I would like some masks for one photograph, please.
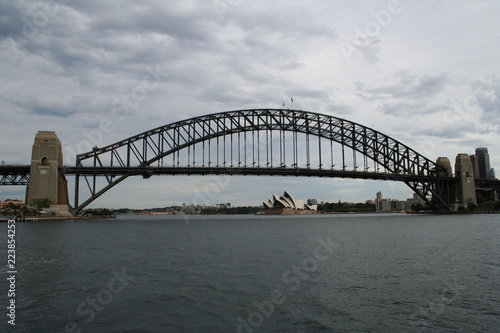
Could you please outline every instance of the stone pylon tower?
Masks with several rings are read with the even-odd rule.
[[[456,158],[455,165],[455,177],[459,178],[458,186],[457,191],[457,204],[466,207],[470,203],[477,204],[476,197],[474,173],[473,169],[473,165],[469,155],[467,154],[458,154]]]
[[[456,210],[456,184],[438,184],[436,189],[439,196],[454,210]],[[439,171],[437,175],[444,177],[452,177],[453,175],[452,169],[450,161],[447,157],[438,157],[436,164],[440,165],[444,170]]]
[[[63,163],[62,145],[55,132],[51,131],[40,131],[36,134],[33,146],[30,173],[30,180],[27,192],[27,204],[34,207],[40,200],[49,202],[50,206],[46,211],[58,215],[71,215],[69,212],[69,203],[67,186],[67,182],[64,175],[59,171],[59,167],[62,167]]]

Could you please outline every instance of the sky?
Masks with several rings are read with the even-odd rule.
[[[29,164],[34,136],[40,130],[55,131],[62,142],[65,165],[73,165],[75,154],[88,151],[89,144],[103,146],[172,122],[216,112],[244,109],[289,107],[345,118],[375,129],[400,141],[432,160],[445,155],[453,162],[458,153],[474,153],[475,147],[489,148],[491,166],[500,171],[500,62],[500,2],[453,0],[328,1],[324,0],[296,1],[222,0],[143,1],[61,0],[39,1],[18,1],[0,0],[0,159],[7,164]],[[161,176],[148,179],[130,177],[94,202],[90,207],[112,207],[149,208],[195,202],[202,193],[206,204],[230,202],[234,205],[257,205],[271,196],[287,190],[297,199],[305,200],[362,202],[374,198],[379,190],[385,198],[404,199],[412,196],[411,190],[402,183],[345,179],[263,177]],[[24,198],[25,186],[1,186],[0,199]],[[71,201],[74,179],[68,175]]]

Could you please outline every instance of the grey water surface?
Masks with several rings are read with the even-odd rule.
[[[2,325],[12,332],[484,332],[500,332],[500,215],[459,215],[339,214],[335,215],[288,216],[221,215],[217,216],[121,216],[112,220],[83,220],[48,222],[17,222],[16,229],[17,278],[16,285],[16,326],[8,325],[5,313]],[[6,306],[8,286],[2,278],[2,304]],[[1,243],[6,249],[7,225],[2,223]]]

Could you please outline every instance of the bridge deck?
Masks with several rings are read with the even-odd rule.
[[[100,175],[111,175],[115,176],[126,175],[141,175],[146,178],[155,175],[236,175],[248,176],[250,175],[265,176],[290,176],[313,177],[328,177],[382,180],[413,181],[427,181],[438,178],[434,177],[404,174],[396,174],[376,172],[345,170],[318,169],[298,168],[281,168],[277,167],[271,168],[252,168],[246,167],[242,168],[220,167],[136,167],[132,168],[108,167],[64,167],[63,172],[68,175],[72,174],[89,175],[87,176]],[[458,179],[451,177],[439,177],[440,181],[455,181]]]
[[[28,165],[0,165],[0,185],[29,185],[29,180],[30,166]]]
[[[426,181],[433,180],[427,176],[423,176],[404,174],[395,174],[379,172],[344,170],[318,169],[296,168],[257,168],[199,167],[135,167],[131,168],[109,167],[81,167],[65,166],[60,169],[66,175],[73,175],[77,174],[90,176],[95,175],[141,175],[147,178],[154,175],[240,175],[244,176],[257,175],[301,176],[312,177],[327,177],[346,178],[363,179],[409,181]],[[27,185],[29,181],[30,165],[0,165],[0,185]],[[492,180],[476,179],[475,182],[477,188],[500,190],[500,180]],[[455,177],[438,177],[442,181],[456,181]]]
[[[30,171],[30,165],[1,165],[0,168],[0,173],[3,174],[26,173],[29,173]]]

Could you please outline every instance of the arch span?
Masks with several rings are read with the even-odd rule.
[[[146,178],[156,174],[240,174],[342,177],[397,180],[405,182],[410,188],[430,204],[430,194],[435,201],[447,208],[447,203],[439,195],[437,188],[440,181],[451,181],[451,175],[443,168],[406,145],[372,128],[338,117],[301,110],[277,109],[250,109],[223,112],[195,117],[162,126],[77,156],[76,161],[75,211],[79,211],[108,190],[131,175],[141,175]],[[80,176],[88,188],[91,196],[79,206]],[[364,171],[358,171],[362,160]],[[352,163],[352,171],[346,168]],[[98,182],[98,176],[105,181]]]

